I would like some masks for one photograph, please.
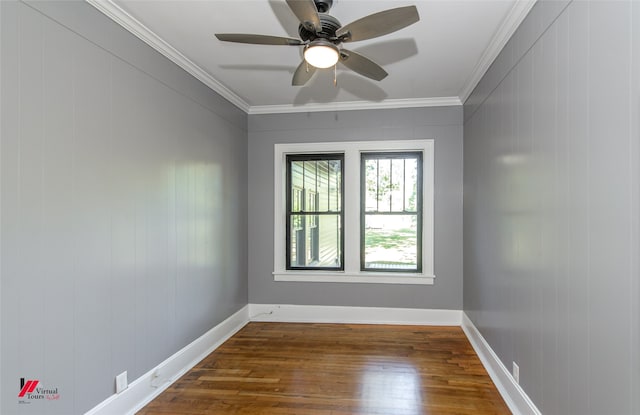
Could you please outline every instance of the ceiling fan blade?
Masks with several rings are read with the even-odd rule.
[[[214,34],[221,41],[251,44],[270,45],[282,45],[297,46],[302,45],[305,43],[298,39],[265,35],[249,34]]]
[[[377,81],[380,81],[385,78],[388,74],[382,67],[364,56],[355,52],[342,49],[340,52],[340,59],[343,64],[350,69],[364,76]]]
[[[295,15],[307,30],[318,33],[322,29],[320,20],[316,6],[313,0],[286,0],[286,2]]]
[[[316,71],[316,67],[309,65],[304,59],[296,70],[293,77],[292,82],[292,86],[303,86],[309,81]]]
[[[342,27],[335,32],[338,37],[345,35],[344,42],[357,41],[369,39],[388,34],[401,29],[419,21],[420,18],[416,6],[406,6],[387,10],[366,16]]]

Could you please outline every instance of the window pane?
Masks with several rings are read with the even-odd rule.
[[[417,212],[416,202],[418,195],[418,161],[415,155],[393,155],[377,156],[373,154],[365,154],[363,174],[365,175],[364,182],[364,200],[366,212]]]
[[[417,206],[418,174],[418,163],[417,159],[406,159],[405,162],[406,163],[405,170],[406,171],[405,176],[404,190],[405,206],[406,211],[417,212]]]
[[[405,210],[404,199],[405,164],[406,159],[393,159],[391,162],[391,172],[390,176],[391,188],[391,211],[396,212],[402,212]]]
[[[338,160],[312,160],[308,161],[291,161],[291,212],[326,212],[331,211],[336,212],[341,210],[341,201],[340,197],[341,191],[341,162]]]
[[[305,201],[307,202],[303,210],[308,212],[315,211],[315,206],[310,206],[309,201],[314,200],[313,204],[315,205],[315,199],[311,199],[317,192],[317,161],[304,161],[304,188],[306,195]]]
[[[378,182],[377,178],[378,166],[378,160],[372,159],[368,159],[364,161],[365,165],[365,195],[366,211],[376,211],[378,206]]]
[[[330,160],[328,163],[328,172],[329,194],[329,210],[333,212],[340,211],[342,210],[342,202],[341,197],[342,191],[341,187],[342,179],[342,164],[340,160]]]
[[[378,193],[377,197],[378,201],[378,207],[375,211],[382,212],[389,212],[391,207],[391,192],[392,188],[391,183],[391,160],[387,159],[378,160],[378,172],[377,177],[378,187]]]
[[[329,204],[329,181],[328,160],[317,161],[318,182],[317,180],[318,198],[318,203],[317,210],[321,212],[327,212]]]
[[[372,269],[414,271],[418,270],[418,228],[416,215],[384,215],[366,214],[365,219],[364,239],[365,251],[364,269]]]
[[[299,212],[303,210],[303,198],[302,198],[304,187],[304,162],[299,161],[295,161],[291,163],[291,208],[292,212]]]
[[[338,268],[342,266],[340,262],[341,238],[341,232],[340,215],[301,215],[291,214],[290,253],[290,267],[323,268],[329,267]]]

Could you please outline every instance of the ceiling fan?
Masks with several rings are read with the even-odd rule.
[[[292,86],[302,86],[306,84],[318,68],[336,67],[338,60],[348,68],[368,78],[379,81],[385,78],[388,74],[381,66],[361,54],[342,48],[342,43],[365,40],[389,34],[420,21],[416,6],[409,6],[390,9],[366,16],[344,26],[334,17],[328,14],[334,0],[285,0],[288,5],[300,22],[298,29],[300,39],[265,35],[223,33],[214,35],[221,41],[265,45],[304,46],[304,59],[297,68],[292,79]]]

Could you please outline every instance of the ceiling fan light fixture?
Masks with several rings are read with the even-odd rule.
[[[327,40],[321,39],[317,39],[307,46],[304,52],[304,57],[307,63],[317,68],[328,68],[335,65],[338,61],[339,57],[339,50],[337,46]]]

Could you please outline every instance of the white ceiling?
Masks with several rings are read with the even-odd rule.
[[[93,5],[248,113],[305,111],[335,109],[445,105],[460,105],[468,96],[504,44],[534,4],[534,0],[335,0],[330,13],[344,25],[366,15],[387,9],[415,4],[421,17],[418,23],[386,36],[342,45],[366,56],[384,67],[390,75],[381,82],[372,81],[339,65],[337,72],[338,87],[333,86],[333,69],[320,70],[305,87],[291,87],[291,76],[301,60],[301,47],[251,45],[221,42],[214,37],[214,33],[254,33],[297,38],[298,21],[283,0],[87,0]]]

